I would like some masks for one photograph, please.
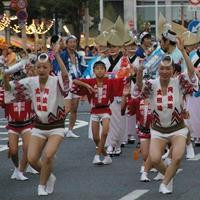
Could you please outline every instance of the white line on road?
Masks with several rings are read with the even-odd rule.
[[[6,132],[0,132],[0,135],[7,135],[8,134],[7,130]]]
[[[136,200],[137,199],[146,193],[150,191],[151,190],[146,189],[143,189],[139,190],[135,190],[132,192],[128,194],[120,199],[118,200]],[[176,174],[180,173],[180,172],[184,170],[180,168],[180,169],[177,170]]]
[[[8,140],[8,137],[3,137],[5,138],[0,138],[0,141],[3,141]]]
[[[136,200],[137,199],[146,193],[150,191],[148,190],[142,189],[144,190],[135,190],[132,192],[128,194],[120,199],[118,200]]]
[[[188,159],[188,161],[196,161],[200,160],[200,153],[196,154],[194,158]]]
[[[8,146],[6,145],[0,145],[0,151],[4,151],[8,149]],[[22,144],[22,142],[19,142],[18,145],[21,146]]]

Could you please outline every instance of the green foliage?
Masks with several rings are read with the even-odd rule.
[[[83,8],[88,4],[90,11],[90,15],[96,18],[94,20],[96,25],[99,20],[99,0],[29,0],[28,12],[29,14],[29,20],[31,20],[31,18],[43,18],[52,19],[55,12],[58,18],[62,18],[63,22],[67,24],[71,24],[73,28],[74,32],[74,34],[79,35],[82,29],[82,20]]]

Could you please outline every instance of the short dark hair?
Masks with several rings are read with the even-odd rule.
[[[52,44],[54,44],[59,40],[59,36],[57,35],[53,35],[50,40],[51,45]]]
[[[104,62],[100,61],[98,61],[94,63],[93,69],[95,69],[95,67],[99,66],[103,66],[105,69],[106,71],[106,66]]]
[[[149,34],[151,33],[147,34],[141,39],[141,43],[143,43],[145,38],[151,39],[151,34]]]
[[[162,60],[162,62],[167,61],[167,62],[171,62],[171,64],[174,68],[174,62],[171,56],[170,55],[166,55]]]

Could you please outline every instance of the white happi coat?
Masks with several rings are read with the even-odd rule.
[[[46,124],[55,122],[61,120],[65,120],[64,97],[67,95],[69,87],[69,82],[63,81],[61,75],[57,76],[49,76],[45,86],[44,92],[40,90],[39,78],[38,76],[25,78],[17,82],[11,82],[11,90],[13,93],[13,98],[21,98],[23,95],[23,98],[28,99],[30,98],[32,100],[34,112],[35,112],[37,119],[40,123]]]
[[[161,88],[160,81],[159,79],[151,80],[145,82],[143,90],[142,95],[145,98],[149,98],[150,100],[150,105],[153,115],[153,123],[160,127],[168,128],[176,125],[182,121],[183,121],[182,115],[183,107],[183,97],[188,94],[192,94],[193,90],[194,89],[198,89],[198,80],[196,76],[195,75],[190,79],[188,75],[186,74],[182,74],[175,78],[171,78],[167,89],[167,93],[164,97],[162,94]]]

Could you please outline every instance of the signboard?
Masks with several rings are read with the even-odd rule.
[[[188,28],[188,30],[193,33],[196,33],[200,27],[200,21],[198,20],[193,20],[189,23]]]
[[[21,21],[25,21],[28,17],[28,15],[26,11],[24,10],[19,10],[17,13],[18,20]]]
[[[192,5],[200,5],[200,0],[189,0],[189,3]]]
[[[17,6],[17,7],[19,10],[23,9],[27,7],[27,3],[26,0],[19,0],[16,2]]]

